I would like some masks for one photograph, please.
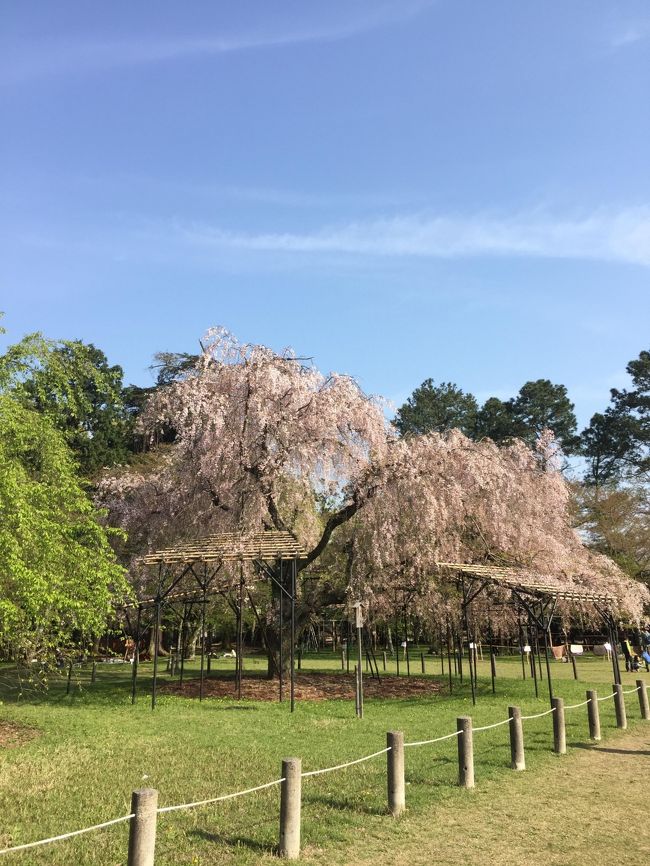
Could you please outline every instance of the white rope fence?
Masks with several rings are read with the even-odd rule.
[[[440,742],[452,738],[457,737],[463,733],[462,730],[458,730],[451,733],[432,739],[408,743],[404,743],[404,748],[410,747],[427,745]]]
[[[332,772],[365,762],[381,755],[385,754],[391,750],[390,746],[371,754],[358,759],[334,766],[322,769],[301,773],[302,778],[316,776],[327,773]]]
[[[533,715],[521,716],[522,721],[532,720],[546,716],[554,712],[556,708],[554,707],[546,711]]]
[[[480,727],[473,728],[473,732],[475,733],[488,730],[499,727],[512,721],[513,717],[510,717],[492,724]]]
[[[85,828],[34,842],[0,850],[0,855],[33,848],[39,846],[67,839],[110,826],[127,821],[135,817],[133,813]]]
[[[157,808],[153,810],[153,815],[191,809],[229,800],[275,787],[291,781],[288,777],[290,773],[288,769],[286,775],[272,781],[236,792],[194,802]],[[137,817],[134,812],[124,816],[78,830],[45,839],[0,850],[0,855],[21,851],[68,839],[125,822]],[[298,773],[298,779],[313,777],[345,769],[371,760],[391,752],[393,747],[389,746],[360,758],[325,768]],[[429,745],[460,737],[466,731],[460,729],[432,739],[402,743],[399,749]],[[478,733],[494,729],[512,722],[516,718],[514,715],[488,725],[472,728],[471,723],[467,733]],[[521,721],[535,720],[549,715],[556,711],[557,707],[535,714],[518,716]],[[585,701],[564,707],[565,710],[578,709],[591,703],[591,697]],[[644,684],[628,690],[619,690],[619,694],[629,695],[640,691]],[[616,691],[597,699],[598,703],[615,697]],[[389,763],[396,759],[389,757]]]
[[[285,781],[285,777],[251,788],[238,792],[200,801],[185,804],[163,807],[156,810],[159,813],[165,813],[193,808],[228,800],[276,786]]]
[[[588,698],[588,699],[580,703],[575,704],[571,705],[567,705],[564,707],[565,711],[566,711],[578,708],[585,706],[590,703],[591,703],[591,698]]]

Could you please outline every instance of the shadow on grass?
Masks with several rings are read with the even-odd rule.
[[[347,799],[339,799],[333,796],[316,794],[303,794],[303,803],[324,805],[334,810],[345,812],[353,812],[358,814],[380,816],[387,814],[386,807],[372,806],[351,801]]]
[[[225,711],[259,711],[260,708],[256,706],[242,705],[229,705],[219,707],[220,710]]]
[[[277,847],[262,843],[252,838],[240,835],[226,835],[198,829],[190,831],[188,835],[198,838],[211,843],[217,843],[232,848],[245,847],[249,849],[263,853],[277,854]]]
[[[600,746],[596,744],[580,743],[574,743],[572,747],[594,752],[632,756],[650,756],[650,750],[646,749],[625,749]]]

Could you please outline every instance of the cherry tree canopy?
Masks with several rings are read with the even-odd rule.
[[[184,372],[181,379],[156,392],[143,413],[142,424],[153,450],[142,465],[107,474],[100,486],[100,497],[115,521],[130,532],[129,551],[135,555],[213,531],[291,530],[310,553],[300,566],[307,567],[323,553],[337,527],[347,524],[349,574],[354,592],[372,600],[378,610],[394,588],[408,584],[431,606],[434,602],[436,561],[498,561],[528,568],[564,582],[606,590],[614,594],[632,615],[639,616],[644,596],[639,585],[626,579],[611,561],[588,552],[569,522],[569,490],[556,464],[552,437],[544,433],[537,454],[520,441],[502,448],[487,440],[473,442],[458,431],[399,439],[385,419],[380,402],[366,396],[350,377],[334,373],[326,376],[288,351],[278,355],[266,347],[240,344],[224,329],[208,331],[198,363]],[[155,447],[158,430],[175,430],[175,444]]]

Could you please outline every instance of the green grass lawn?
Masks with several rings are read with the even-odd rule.
[[[0,749],[0,845],[16,845],[128,814],[131,791],[139,787],[157,787],[161,806],[209,798],[279,778],[282,757],[301,756],[306,771],[356,758],[384,747],[386,730],[404,730],[407,741],[431,738],[454,730],[456,715],[472,715],[476,727],[505,718],[508,704],[519,704],[527,715],[549,708],[545,679],[536,700],[531,679],[522,682],[518,657],[499,658],[496,695],[492,695],[487,661],[479,665],[478,704],[473,708],[468,683],[454,682],[454,693],[398,700],[366,700],[364,720],[355,719],[353,701],[300,702],[292,715],[287,704],[208,699],[203,701],[160,694],[157,709],[152,714],[147,694],[152,666],[141,664],[137,705],[130,704],[130,665],[98,665],[97,683],[90,685],[90,669],[82,670],[70,696],[65,695],[65,678],[53,682],[47,695],[28,694],[17,701],[11,668],[0,669],[3,698],[0,719],[38,728],[40,735],[16,748]],[[279,788],[232,801],[159,816],[156,864],[251,864],[272,857],[278,834]],[[342,771],[304,780],[302,834],[304,859],[337,861],[336,852],[349,848],[360,831],[393,837],[396,823],[386,815],[386,778],[385,757]],[[456,787],[456,741],[407,750],[407,806],[412,815],[467,795]],[[125,824],[21,854],[6,855],[3,862],[21,864],[124,864],[129,826]],[[572,704],[585,699],[585,688],[597,687],[602,695],[611,691],[611,665],[604,659],[579,660],[580,682],[574,682],[570,665],[551,663],[556,692]],[[475,736],[476,785],[511,778],[507,725]],[[525,723],[527,771],[542,786],[545,765],[558,760],[552,753],[551,716]],[[588,742],[586,707],[567,714],[568,747]],[[340,670],[340,658],[332,652],[304,657],[303,670]],[[613,701],[600,703],[603,737],[612,735],[615,725]],[[439,659],[427,657],[427,676],[441,680]],[[626,696],[630,720],[639,719],[637,696]],[[213,663],[212,676],[235,667],[231,659]],[[262,669],[262,658],[247,658],[246,670]],[[624,688],[632,688],[635,679],[649,674],[624,674]],[[197,676],[197,663],[188,664],[185,675]],[[411,665],[412,675],[419,675],[419,656]]]

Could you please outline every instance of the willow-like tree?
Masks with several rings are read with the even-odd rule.
[[[159,428],[175,430],[176,441],[153,451],[145,468],[132,467],[106,477],[100,486],[102,500],[115,520],[130,533],[129,552],[135,554],[214,531],[290,530],[309,551],[300,568],[307,568],[324,553],[337,527],[348,523],[352,540],[351,587],[386,603],[398,581],[436,588],[431,579],[438,558],[508,561],[565,575],[566,581],[600,573],[603,581],[616,584],[615,571],[587,552],[569,525],[566,485],[546,453],[542,460],[521,443],[502,449],[487,441],[474,443],[458,432],[398,438],[377,401],[367,397],[350,377],[338,374],[324,375],[288,351],[278,355],[266,347],[239,344],[226,330],[209,331],[199,362],[152,396],[141,419],[150,441],[155,444]],[[541,444],[552,451],[551,440]]]

